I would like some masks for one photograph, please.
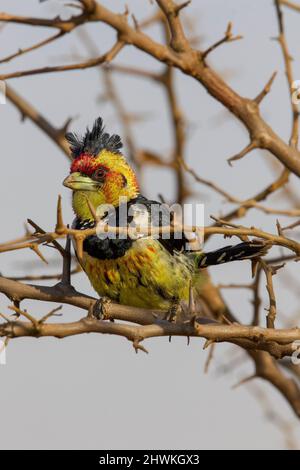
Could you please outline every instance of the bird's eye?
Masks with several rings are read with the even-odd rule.
[[[106,173],[106,172],[105,168],[98,168],[93,174],[93,179],[94,179],[98,181],[103,181],[105,177]]]

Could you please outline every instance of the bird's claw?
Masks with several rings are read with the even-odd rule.
[[[164,320],[171,322],[176,322],[178,315],[181,310],[181,308],[179,304],[177,303],[173,303],[175,304],[172,304],[166,313],[164,317]]]
[[[99,320],[103,320],[107,319],[106,306],[112,301],[108,298],[106,297],[102,297],[94,303],[92,305],[90,309],[89,310],[89,316],[95,318]]]

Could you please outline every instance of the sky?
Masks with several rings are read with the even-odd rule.
[[[202,350],[203,340],[194,338],[187,348],[186,338],[159,338],[148,340],[146,344],[149,354],[135,354],[131,344],[123,338],[91,334],[59,340],[52,338],[37,339],[28,338],[11,341],[7,351],[7,365],[0,365],[0,390],[1,416],[0,449],[278,449],[286,446],[283,432],[267,417],[264,405],[259,401],[253,385],[245,385],[233,390],[233,385],[252,372],[253,367],[241,350],[227,345],[218,345],[208,373],[203,373],[208,352]],[[278,33],[273,0],[194,0],[185,12],[186,20],[205,48],[223,36],[228,21],[232,21],[234,34],[244,35],[242,40],[227,44],[213,52],[209,62],[241,96],[255,97],[276,69],[278,74],[271,93],[262,104],[262,114],[278,134],[288,141],[291,118],[282,58],[277,42],[271,39]],[[29,217],[46,230],[54,228],[57,195],[62,194],[64,221],[72,222],[70,191],[61,184],[70,169],[68,160],[49,138],[27,120],[21,121],[19,112],[8,102],[0,106],[1,162],[0,206],[1,210],[1,242],[23,234],[23,222]],[[188,123],[187,162],[202,176],[215,182],[238,198],[247,198],[270,183],[278,172],[273,157],[256,150],[230,168],[226,159],[241,150],[249,141],[244,128],[196,82],[178,72],[175,78],[180,105]],[[100,114],[106,122],[108,130],[122,134],[122,127],[112,105],[100,99],[105,90],[98,68],[89,70],[41,75],[12,80],[8,83],[58,128],[72,116],[72,130],[82,131]],[[130,76],[114,76],[114,83],[127,110],[138,115],[145,114],[145,120],[133,124],[134,134],[138,146],[169,156],[172,135],[166,98],[158,85]],[[88,55],[77,31],[50,45],[1,66],[1,73],[75,61]],[[46,268],[30,251],[2,254],[0,272],[7,276],[58,272],[60,260],[53,249],[45,248],[44,253],[50,263]],[[32,44],[52,34],[51,30],[8,24],[1,29],[0,58]],[[51,17],[72,12],[58,0],[38,1],[0,0],[1,11],[29,16]],[[148,168],[143,175],[144,194],[154,199],[161,193],[167,201],[174,198],[174,177],[168,169]],[[210,214],[219,215],[231,207],[219,196],[187,179],[194,193],[191,202],[204,201],[206,223],[210,223]],[[298,311],[297,292],[287,291],[287,278],[280,272],[273,281],[278,293],[279,318],[287,319]],[[247,262],[214,268],[211,273],[215,283],[250,282],[250,268]],[[288,405],[271,386],[258,380],[254,386],[262,390],[268,402],[292,426],[299,443],[299,427]],[[224,296],[242,323],[251,319],[250,292],[242,290],[224,291]],[[300,79],[299,61],[296,48],[300,38],[299,14],[285,10],[288,43],[295,58],[293,65],[296,79]],[[115,12],[123,12],[126,4],[139,20],[154,12],[155,6],[146,0],[111,0],[101,2]],[[159,71],[162,65],[128,45],[114,62]],[[115,40],[115,32],[103,24],[94,24],[87,27],[101,53],[106,52]],[[275,218],[252,210],[242,222],[275,231]],[[53,305],[27,301],[21,304],[36,316],[46,314]],[[86,294],[95,295],[85,275],[81,273],[73,277],[74,286]],[[64,305],[62,322],[81,318],[83,311]],[[228,243],[221,237],[213,237],[206,246],[213,248]],[[148,31],[157,41],[161,39],[161,31],[155,26]],[[8,300],[0,295],[0,310],[7,313]],[[284,208],[284,202],[275,196],[267,203]],[[295,264],[289,271],[291,277],[296,276],[299,269]],[[267,307],[267,296],[262,292],[263,304]],[[296,177],[291,177],[291,184],[296,188]],[[282,225],[291,220],[280,217]]]

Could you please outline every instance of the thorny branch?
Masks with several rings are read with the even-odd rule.
[[[101,22],[110,26],[117,32],[119,41],[123,43],[132,45],[160,61],[179,69],[185,74],[191,76],[205,87],[209,94],[219,101],[241,121],[249,132],[250,141],[248,146],[242,151],[243,155],[255,148],[267,149],[292,172],[300,177],[300,155],[298,150],[284,142],[263,119],[260,114],[259,106],[254,99],[241,97],[209,66],[205,59],[205,52],[194,49],[186,37],[180,18],[180,11],[174,2],[170,0],[157,0],[159,5],[165,15],[169,25],[171,36],[169,48],[157,42],[139,29],[130,26],[126,15],[118,15],[97,2],[92,2],[93,7],[83,11],[81,15],[73,17],[69,20],[62,21],[60,18],[48,19],[20,17],[4,13],[0,14],[0,21],[21,23],[36,26],[46,26],[69,32],[84,22]],[[39,69],[28,71],[22,71],[9,74],[4,74],[0,76],[2,80],[33,73],[40,73]],[[100,60],[106,61],[106,58],[96,58],[94,65],[98,65]],[[80,68],[86,65],[78,64]],[[73,71],[75,66],[70,66]]]

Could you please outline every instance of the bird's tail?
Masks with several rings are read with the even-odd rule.
[[[205,253],[203,253],[199,256],[198,265],[199,268],[204,268],[213,265],[221,264],[233,261],[249,259],[260,257],[266,255],[270,247],[270,243],[264,241],[256,240],[255,241],[245,242],[239,243],[241,244],[227,246],[217,250]]]

